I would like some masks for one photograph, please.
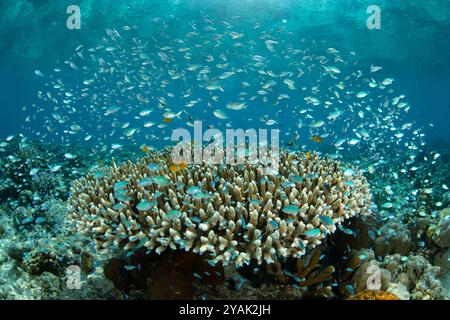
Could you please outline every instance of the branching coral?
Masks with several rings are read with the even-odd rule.
[[[309,154],[280,152],[279,174],[270,176],[264,174],[263,167],[249,164],[238,165],[212,164],[193,165],[182,171],[171,171],[167,151],[148,156],[134,164],[130,162],[118,166],[114,163],[111,167],[76,181],[72,186],[70,202],[73,208],[71,216],[79,232],[92,235],[100,249],[114,245],[123,246],[126,251],[144,247],[160,253],[169,248],[173,250],[180,249],[210,256],[212,263],[221,262],[225,265],[232,263],[239,267],[254,259],[259,263],[272,263],[286,257],[302,257],[307,249],[316,247],[346,219],[359,214],[370,213],[371,196],[366,180],[358,170],[347,167],[337,161]]]

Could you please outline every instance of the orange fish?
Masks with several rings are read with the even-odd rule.
[[[165,123],[169,123],[173,121],[172,120],[171,118],[164,118],[163,122]]]
[[[150,148],[148,146],[144,145],[140,148],[141,150],[141,151],[145,153],[149,153],[150,152]]]
[[[312,138],[311,138],[314,142],[319,143],[323,142],[322,141],[322,138],[318,136],[312,136]]]

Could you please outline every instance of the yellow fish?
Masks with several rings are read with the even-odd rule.
[[[170,118],[164,118],[163,121],[164,123],[168,123],[172,122],[172,119]]]
[[[312,140],[317,143],[321,143],[322,142],[322,138],[318,136],[312,136],[311,140]]]
[[[187,166],[186,162],[182,161],[179,165],[175,164],[170,165],[169,170],[175,173],[179,172],[179,171],[187,169],[188,165]]]
[[[149,153],[150,152],[150,148],[148,146],[144,145],[140,148],[141,150],[141,151],[145,153]]]
[[[306,154],[307,159],[310,160],[312,159],[312,155],[311,152],[307,151]]]

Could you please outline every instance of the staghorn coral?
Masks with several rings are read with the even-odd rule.
[[[333,233],[344,220],[356,215],[370,213],[371,196],[366,180],[358,170],[349,168],[337,161],[315,155],[308,157],[301,153],[280,153],[279,175],[268,176],[264,174],[263,167],[249,164],[241,165],[192,165],[186,170],[171,172],[167,151],[150,155],[134,164],[129,161],[121,166],[113,165],[95,174],[91,174],[74,182],[69,202],[74,209],[70,215],[78,231],[85,235],[92,235],[99,249],[116,245],[130,251],[144,246],[160,254],[169,248],[173,250],[182,249],[196,253],[209,255],[214,263],[222,262],[224,266],[231,264],[242,266],[254,259],[260,264],[264,262],[269,264],[285,257],[302,257],[308,248],[313,248],[320,244],[327,234]]]

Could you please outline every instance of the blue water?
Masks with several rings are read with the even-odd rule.
[[[406,95],[412,107],[407,116],[424,125],[427,142],[449,145],[448,117],[450,102],[450,1],[378,1],[381,11],[381,30],[368,30],[366,26],[367,8],[374,1],[274,1],[235,0],[225,1],[218,0],[162,1],[78,1],[82,14],[82,29],[69,31],[65,26],[67,15],[65,11],[72,1],[16,1],[2,1],[0,8],[0,59],[2,68],[0,74],[0,136],[22,132],[24,114],[19,110],[36,102],[36,91],[41,88],[42,80],[34,76],[33,70],[51,70],[57,61],[63,61],[72,54],[78,45],[93,46],[100,42],[106,28],[117,28],[124,25],[137,25],[141,34],[146,37],[154,32],[151,19],[158,17],[169,20],[171,15],[187,22],[206,16],[216,21],[227,21],[239,16],[239,26],[250,33],[256,22],[275,31],[283,26],[283,32],[292,31],[298,39],[305,38],[317,41],[326,41],[328,47],[334,47],[343,52],[356,51],[360,65],[373,65],[382,66],[384,72],[395,79],[395,91]],[[171,36],[182,35],[184,29],[171,28]],[[431,121],[435,126],[428,126]]]

